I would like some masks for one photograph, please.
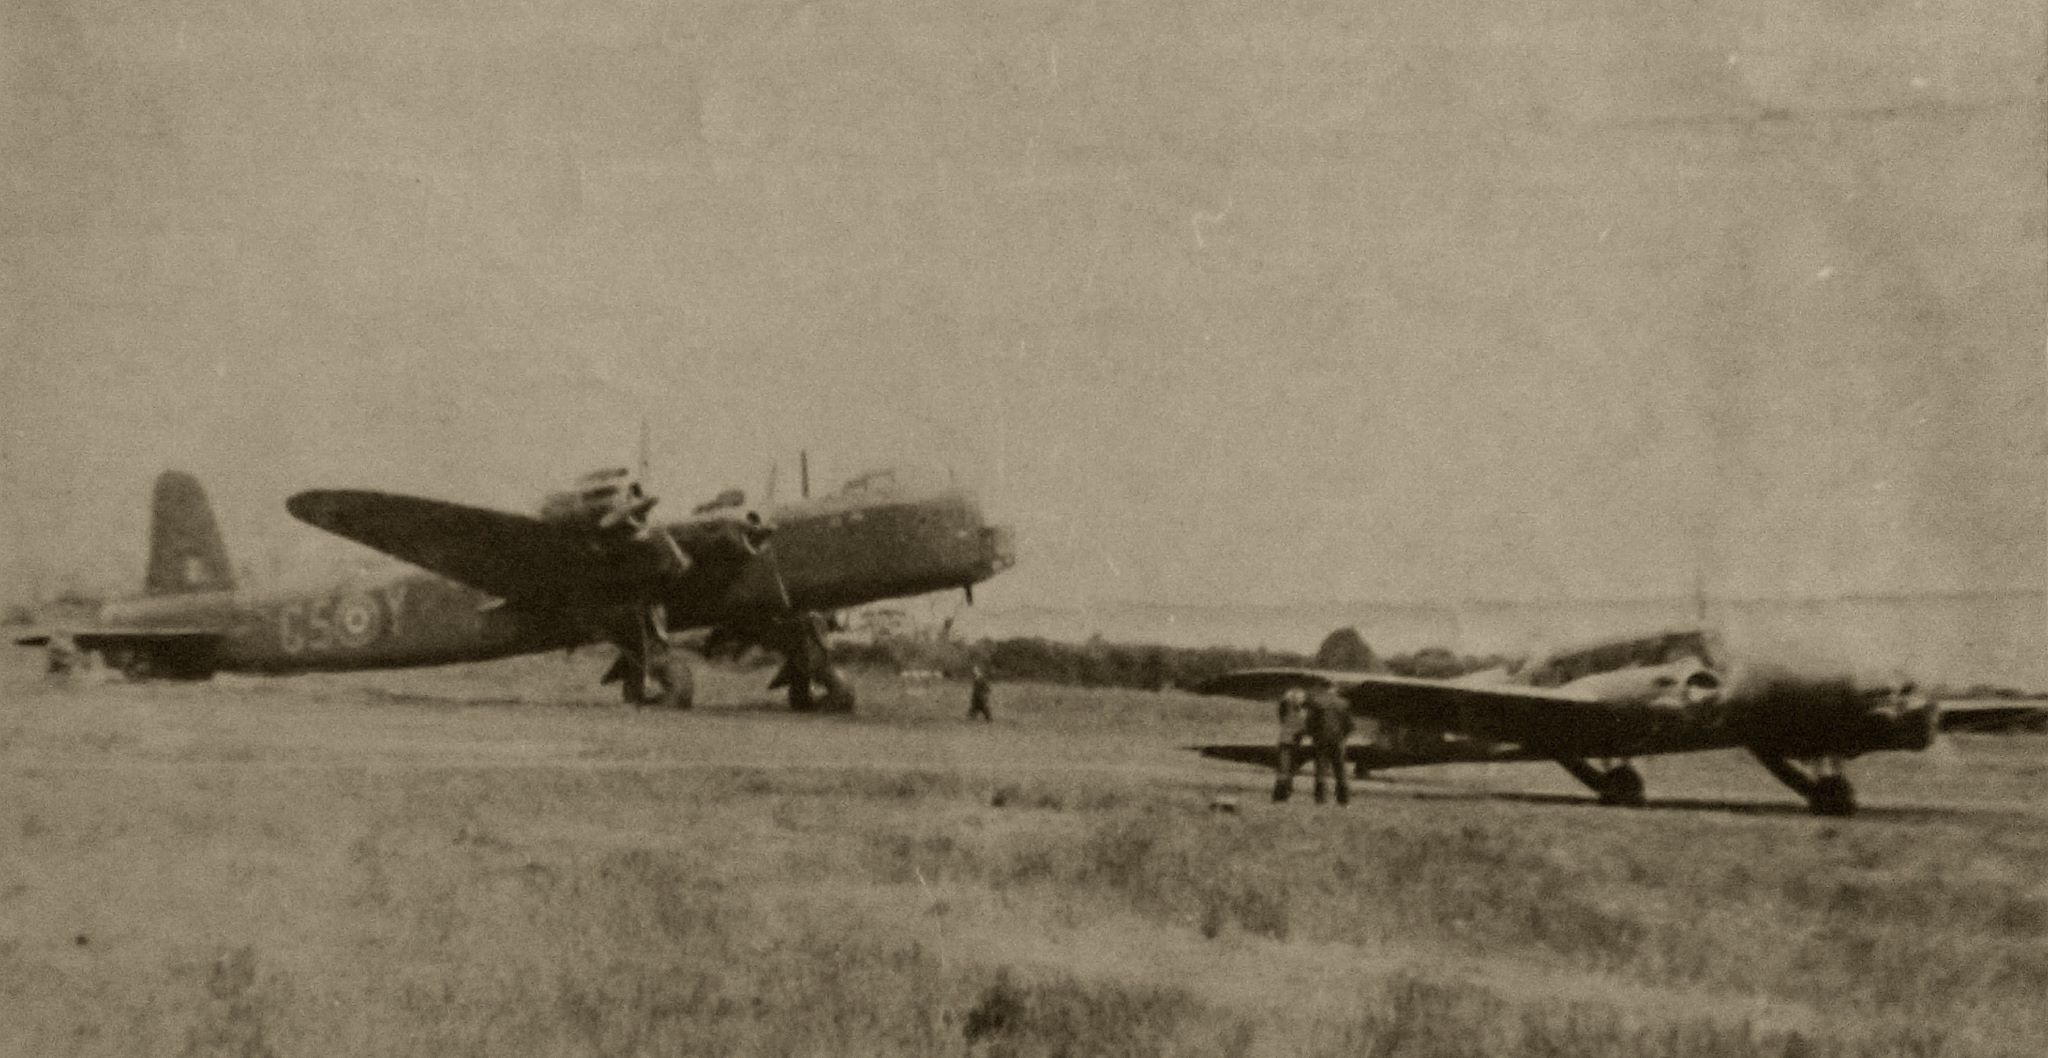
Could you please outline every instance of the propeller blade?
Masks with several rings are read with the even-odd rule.
[[[677,541],[670,533],[657,530],[649,530],[661,538],[667,546],[669,553],[674,560],[678,571],[686,571],[690,568],[692,563]]]
[[[643,528],[648,513],[658,502],[658,497],[644,496],[630,503],[613,508],[600,519],[599,528],[605,530],[611,530],[623,524],[631,524],[638,528]]]
[[[794,611],[793,600],[788,588],[779,559],[779,549],[769,540],[762,548],[785,613]]]

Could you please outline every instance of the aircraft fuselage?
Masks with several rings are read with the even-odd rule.
[[[225,590],[149,597],[108,604],[101,612],[100,630],[176,627],[210,631],[220,636],[203,670],[275,673],[405,667],[493,659],[596,642],[631,615],[625,606],[577,609],[521,607],[425,571],[413,570],[382,579],[359,579],[311,591],[265,594]],[[1013,563],[1008,530],[988,524],[971,493],[949,490],[933,493],[838,496],[790,505],[772,512],[776,531],[773,546],[737,565],[691,572],[663,597],[670,630],[760,623],[796,611],[832,610],[883,599],[972,586]],[[689,533],[690,522],[662,527],[676,536]]]

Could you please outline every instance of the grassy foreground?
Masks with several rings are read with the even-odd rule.
[[[1834,823],[1778,812],[1604,811],[1527,796],[1411,797],[1373,791],[1345,811],[1259,803],[1259,776],[1174,756],[1161,726],[1221,724],[1216,703],[1162,696],[1007,688],[995,729],[958,725],[950,697],[870,680],[871,718],[812,722],[752,708],[673,716],[449,698],[461,672],[397,682],[313,680],[174,688],[105,686],[60,692],[17,678],[0,705],[0,1054],[1384,1055],[2036,1055],[2048,1052],[2048,834],[2031,792],[2048,774],[2048,740],[2027,737],[1966,743],[1972,767],[1898,771],[1917,806]],[[1216,792],[1243,795],[1241,814],[1210,812]],[[1944,785],[1977,794],[1960,807],[1937,804]]]

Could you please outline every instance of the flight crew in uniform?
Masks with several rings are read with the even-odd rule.
[[[1309,739],[1314,771],[1313,796],[1316,804],[1326,801],[1326,776],[1334,772],[1337,804],[1348,805],[1349,789],[1345,758],[1345,743],[1355,728],[1347,704],[1340,696],[1326,692],[1312,694],[1301,688],[1290,688],[1281,698],[1277,707],[1279,734],[1273,801],[1284,802],[1291,796],[1293,777],[1299,766],[1299,748],[1304,735]]]

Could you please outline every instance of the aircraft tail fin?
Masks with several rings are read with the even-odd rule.
[[[193,476],[179,471],[164,471],[156,481],[153,499],[149,562],[145,586],[146,594],[153,596],[232,590],[235,582],[213,511],[202,487]]]

